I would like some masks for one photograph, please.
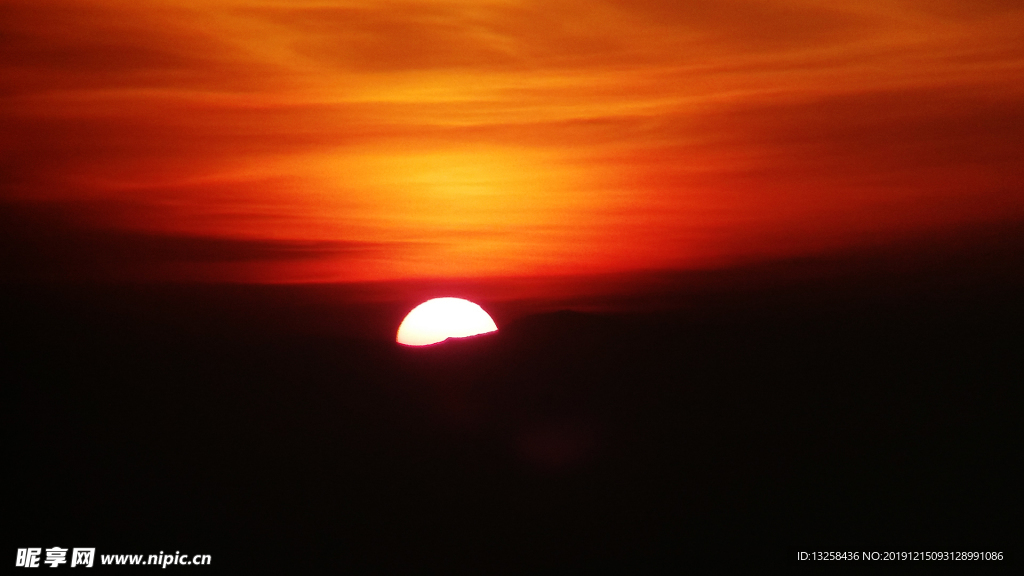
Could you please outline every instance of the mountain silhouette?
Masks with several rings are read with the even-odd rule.
[[[856,290],[797,285],[772,291],[743,292],[663,313],[590,313],[568,310],[522,315],[500,323],[498,332],[421,347],[298,326],[280,309],[303,289],[216,287],[5,288],[9,341],[4,361],[10,396],[12,482],[20,496],[11,513],[22,528],[18,546],[79,544],[128,553],[176,549],[208,553],[226,570],[275,567],[321,569],[336,562],[354,571],[410,566],[487,570],[499,558],[510,571],[595,560],[611,565],[691,565],[695,554],[709,562],[764,558],[785,562],[790,550],[895,545],[1011,546],[1002,527],[1014,520],[1009,502],[1016,489],[1009,472],[1015,387],[1024,375],[1019,356],[1024,305],[1010,292],[957,290],[922,299],[915,286],[858,297]]]

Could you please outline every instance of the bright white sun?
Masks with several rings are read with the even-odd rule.
[[[437,343],[449,338],[459,338],[497,331],[497,327],[489,315],[478,305],[464,299],[447,297],[431,299],[415,307],[405,318],[398,329],[396,341],[404,345],[421,346]]]

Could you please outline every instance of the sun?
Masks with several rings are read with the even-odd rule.
[[[423,346],[443,341],[449,338],[459,338],[497,331],[497,326],[491,318],[480,306],[465,299],[446,297],[431,299],[417,306],[406,316],[399,327],[396,339],[398,343],[413,346]]]

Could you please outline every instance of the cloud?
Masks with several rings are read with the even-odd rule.
[[[83,245],[122,262],[192,260],[214,269],[258,262],[327,262],[317,274],[309,268],[289,278],[358,275],[383,279],[422,276],[601,272],[637,268],[685,268],[817,252],[965,225],[1022,218],[1015,166],[1023,125],[1024,13],[1015,2],[877,1],[831,4],[801,0],[597,1],[324,1],[218,0],[200,4],[166,0],[143,3],[102,0],[15,2],[0,7],[5,50],[0,57],[0,199],[11,203],[77,206],[68,234],[107,234]],[[130,235],[138,249],[116,248],[118,235]],[[59,268],[70,260],[38,247]],[[267,281],[281,280],[281,267],[265,270]]]
[[[0,205],[0,260],[6,281],[75,280],[142,280],[165,279],[169,269],[181,279],[202,279],[208,275],[204,265],[243,264],[271,264],[276,262],[329,261],[337,264],[365,258],[393,257],[397,253],[418,248],[414,243],[345,241],[341,240],[284,240],[211,237],[113,229],[92,228],[82,224],[82,205]],[[232,280],[229,273],[218,276],[220,280]]]

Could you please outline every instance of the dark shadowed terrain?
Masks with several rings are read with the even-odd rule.
[[[816,264],[725,273],[682,276],[648,297],[658,308],[620,306],[587,313],[506,301],[480,302],[496,316],[499,333],[418,349],[403,348],[388,339],[411,302],[361,304],[345,301],[352,288],[182,285],[9,285],[4,288],[4,371],[9,485],[4,517],[17,527],[19,546],[96,546],[99,553],[210,552],[218,569],[272,567],[289,574],[308,567],[344,573],[424,565],[479,574],[598,561],[622,566],[707,565],[744,561],[792,564],[796,550],[1019,550],[1019,449],[1019,387],[1024,378],[1024,297],[1019,250],[995,250],[904,262],[869,255],[834,269]]]

